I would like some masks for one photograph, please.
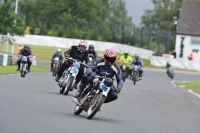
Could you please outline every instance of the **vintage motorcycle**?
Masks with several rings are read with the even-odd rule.
[[[55,57],[54,60],[52,74],[53,72],[53,76],[57,76],[56,75],[61,65],[60,62],[59,57]]]
[[[137,80],[138,82],[139,78],[139,66],[135,65],[133,65],[132,68],[132,78],[134,86],[136,83]]]
[[[93,118],[94,114],[95,115],[102,105],[107,97],[108,94],[111,88],[111,87],[116,90],[113,84],[114,79],[108,77],[109,74],[104,72],[100,74],[104,76],[102,76],[96,75],[92,77],[94,77],[92,85],[91,83],[87,85],[83,91],[78,99],[73,97],[72,96],[72,101],[76,103],[75,110],[74,108],[74,113],[75,115],[79,115],[83,110],[86,112],[86,118],[89,119]]]
[[[170,78],[173,79],[175,74],[174,73],[172,66],[168,68],[167,69],[167,73]]]
[[[28,72],[28,64],[27,60],[28,62],[28,57],[26,56],[22,56],[21,58],[20,65],[20,69],[21,77],[25,77],[25,76]]]
[[[122,72],[122,76],[124,83],[127,77],[128,79],[129,73],[129,68],[126,64],[122,64],[121,68]]]
[[[71,58],[67,58],[73,62],[73,64],[67,69],[66,69],[59,80],[58,84],[60,87],[60,93],[66,95],[67,95],[69,91],[73,91],[74,85],[75,87],[76,80],[76,76],[77,76],[79,72],[80,64],[84,65],[84,66],[88,67],[87,65],[74,59],[70,57]]]

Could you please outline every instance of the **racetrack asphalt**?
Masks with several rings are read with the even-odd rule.
[[[183,88],[175,87],[171,84],[171,79],[166,75],[165,71],[145,70],[145,74],[142,80],[133,85],[131,81],[127,79],[117,101],[102,105],[101,111],[96,114],[93,119],[89,120],[85,118],[85,112],[83,112],[78,116],[74,115],[73,112],[75,105],[72,101],[71,97],[75,90],[67,96],[59,94],[59,89],[51,73],[31,73],[22,78],[18,75],[0,76],[0,133],[78,133],[127,133],[200,133],[200,98],[193,94],[189,93],[187,89]],[[176,73],[174,81],[200,80],[200,74],[184,73]]]

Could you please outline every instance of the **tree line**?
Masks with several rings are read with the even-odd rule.
[[[147,45],[150,39],[156,43],[155,38],[155,34],[158,29],[161,29],[165,31],[169,31],[171,34],[171,44],[175,42],[176,26],[173,21],[173,17],[176,16],[178,20],[179,11],[181,4],[182,0],[151,0],[155,7],[151,10],[147,9],[142,17],[142,22],[143,26],[154,32],[149,33],[148,31],[143,28],[141,34],[141,28],[135,27],[130,16],[128,16],[128,12],[125,6],[126,2],[123,0],[66,0],[19,0],[18,15],[14,14],[14,8],[15,2],[8,0],[3,0],[6,2],[0,6],[0,33],[5,34],[8,32],[12,34],[16,34],[20,35],[29,34],[44,35],[61,37],[72,38],[80,38],[84,39],[93,40],[113,42],[121,43],[133,45],[140,47],[143,45]],[[148,36],[143,36],[144,32]],[[148,48],[147,46],[144,48]]]

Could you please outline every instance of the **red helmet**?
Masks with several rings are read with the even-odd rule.
[[[113,65],[116,60],[116,54],[114,50],[110,49],[106,49],[104,53],[104,56],[105,62],[111,66]]]
[[[86,40],[81,40],[79,44],[78,45],[78,49],[80,52],[84,52],[85,51],[87,47],[87,43]],[[80,46],[83,46],[84,48],[85,49],[81,49]]]
[[[86,40],[81,40],[78,46],[84,46],[86,48],[87,47],[87,43]]]

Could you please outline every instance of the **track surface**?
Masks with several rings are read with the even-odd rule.
[[[165,71],[154,71],[146,70],[145,75],[142,81],[137,82],[135,87],[130,80],[126,80],[124,87],[119,96],[118,100],[102,106],[102,110],[95,115],[93,119],[89,120],[85,119],[85,112],[83,112],[78,116],[74,115],[73,112],[75,105],[71,100],[71,95],[76,91],[70,92],[69,96],[60,95],[58,86],[57,85],[50,73],[36,73],[28,74],[26,78],[22,78],[18,75],[0,76],[0,133],[65,133],[63,132],[72,133],[92,133],[90,132],[99,133],[134,133],[200,133],[200,98],[188,92],[187,89],[183,88],[174,87],[171,83],[172,80],[167,77]],[[200,75],[194,74],[186,74],[176,73],[175,80],[196,80],[200,79]]]

